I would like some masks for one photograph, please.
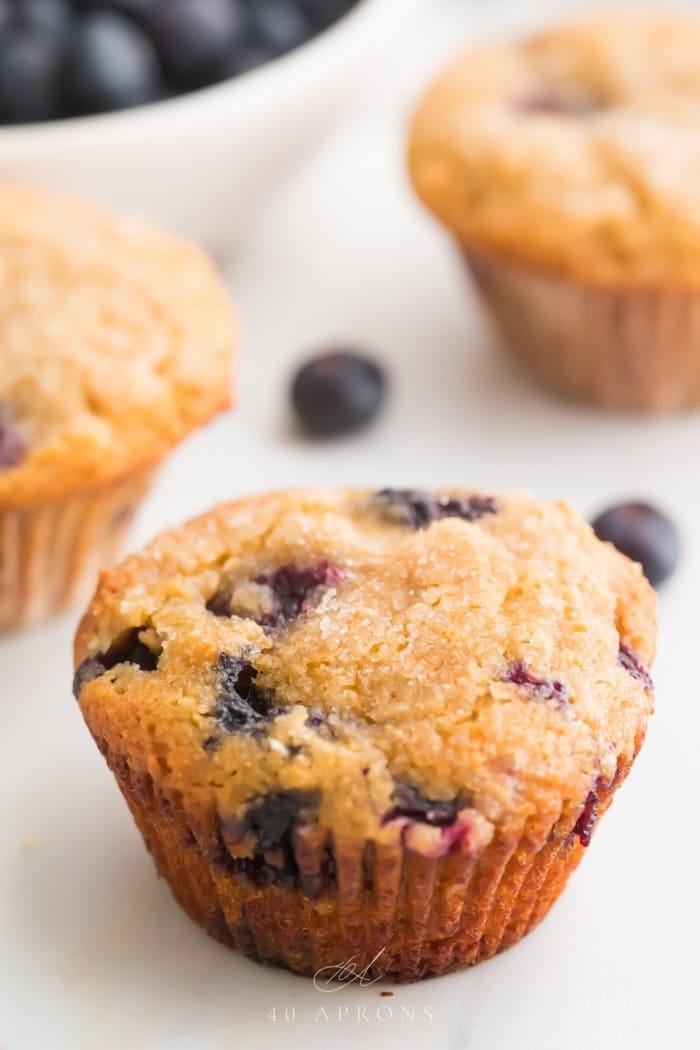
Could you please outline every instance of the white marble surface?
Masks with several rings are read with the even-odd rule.
[[[429,0],[391,44],[391,61],[371,77],[357,114],[289,186],[231,276],[244,323],[239,410],[190,442],[169,463],[139,522],[133,544],[226,496],[293,483],[428,484],[438,482],[528,488],[544,496],[568,496],[588,514],[615,497],[646,495],[668,508],[683,529],[686,549],[682,570],[663,594],[661,650],[657,668],[658,708],[644,753],[563,899],[540,928],[511,952],[473,971],[398,990],[393,998],[380,998],[376,987],[323,996],[306,981],[255,966],[208,940],[176,908],[152,867],[69,695],[72,617],[0,643],[0,701],[2,708],[0,879],[0,1049],[7,1050],[222,1050],[226,1048],[428,1048],[432,1050],[693,1050],[698,1046],[696,1005],[700,919],[697,895],[696,768],[700,714],[695,658],[696,605],[700,568],[696,539],[700,502],[694,463],[700,451],[699,417],[646,421],[617,418],[551,401],[490,351],[449,246],[413,202],[403,178],[401,154],[405,106],[431,68],[469,34],[576,6]],[[331,446],[305,445],[289,431],[285,403],[286,378],[295,361],[316,345],[346,339],[375,350],[392,368],[394,394],[380,425],[360,438]]]

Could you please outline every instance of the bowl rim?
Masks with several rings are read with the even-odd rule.
[[[302,67],[311,58],[321,58],[350,34],[360,32],[378,12],[406,2],[406,0],[358,0],[355,6],[336,22],[293,50],[254,69],[205,87],[166,99],[121,110],[14,125],[0,125],[0,150],[18,146],[26,147],[40,139],[46,143],[60,139],[63,145],[68,138],[94,134],[110,136],[122,131],[133,133],[151,128],[156,120],[163,124],[191,115],[204,102],[217,105],[230,101],[233,95],[241,96],[244,90],[263,89],[292,70]]]

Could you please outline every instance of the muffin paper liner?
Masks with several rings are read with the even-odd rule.
[[[223,842],[216,814],[199,808],[189,812],[180,794],[168,793],[150,773],[133,769],[128,759],[97,740],[157,866],[182,908],[214,938],[254,959],[308,976],[352,960],[358,971],[368,967],[367,976],[401,982],[447,973],[482,961],[515,944],[547,915],[585,851],[575,830],[584,804],[564,804],[556,820],[533,818],[507,832],[498,830],[489,844],[474,852],[451,852],[437,859],[420,855],[400,845],[327,841],[320,831],[296,844],[295,857],[301,873],[318,873],[331,848],[338,884],[310,900],[300,888],[259,887],[226,866],[230,857]],[[605,811],[635,758],[622,756],[611,782],[597,785],[599,817]]]
[[[35,624],[69,607],[88,595],[95,582],[98,570],[112,562],[118,553],[137,508],[148,490],[154,470],[136,472],[119,482],[54,503],[19,509],[0,509],[0,632]]]
[[[611,288],[591,285],[475,251],[462,244],[462,251],[488,311],[507,350],[549,386],[573,397],[613,409],[652,413],[700,407],[700,292]]]

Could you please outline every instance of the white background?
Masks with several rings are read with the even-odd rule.
[[[307,484],[428,485],[441,483],[528,489],[546,497],[567,497],[588,514],[619,498],[644,495],[668,509],[684,531],[683,569],[663,592],[661,650],[656,672],[658,707],[644,752],[563,899],[540,928],[509,953],[470,972],[397,990],[393,998],[380,998],[376,987],[323,996],[302,979],[258,967],[212,942],[181,914],[159,881],[70,696],[70,646],[75,617],[0,642],[2,833],[0,837],[0,1050],[219,1050],[243,1047],[364,1047],[496,1050],[644,1050],[697,1048],[698,892],[697,738],[700,731],[696,614],[700,567],[695,539],[700,509],[696,465],[700,452],[700,421],[694,416],[652,421],[620,418],[550,400],[491,349],[451,246],[411,199],[403,171],[404,124],[409,103],[433,68],[470,36],[577,5],[429,1],[380,57],[348,122],[289,184],[230,276],[244,326],[238,411],[189,441],[169,462],[131,540],[135,544],[224,498],[259,489]],[[346,341],[381,356],[392,373],[392,396],[382,421],[363,437],[331,445],[308,444],[295,436],[286,412],[287,379],[292,367],[311,350]],[[415,1021],[399,1018],[402,1005],[415,1012]],[[357,1005],[364,1006],[370,1021],[356,1021]],[[296,1020],[284,1021],[284,1007],[295,1008]]]

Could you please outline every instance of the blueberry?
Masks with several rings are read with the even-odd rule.
[[[309,434],[322,437],[339,436],[359,429],[370,423],[377,415],[385,398],[386,379],[383,371],[376,363],[356,353],[340,351],[317,357],[305,364],[294,377],[291,394],[292,403],[302,426]]]
[[[249,7],[252,35],[257,42],[274,55],[281,55],[294,49],[307,41],[313,34],[313,28],[301,8],[288,0],[253,0]]]
[[[272,693],[259,687],[255,683],[258,673],[251,663],[241,658],[221,652],[216,667],[218,693],[214,711],[214,716],[221,730],[230,734],[241,732],[256,733],[264,723],[273,719],[278,712]],[[204,744],[211,746],[211,738]]]
[[[161,96],[163,86],[157,56],[147,36],[131,21],[118,13],[97,11],[86,16],[75,29],[67,59],[63,86],[66,103],[73,114],[85,114],[122,109],[153,101]]]
[[[621,552],[640,564],[649,581],[654,587],[658,587],[674,572],[680,559],[681,547],[679,535],[676,528],[669,518],[651,505],[641,502],[631,502],[613,506],[600,515],[592,522],[592,526],[599,539],[610,542]]]
[[[296,618],[309,608],[315,592],[321,587],[334,586],[341,578],[341,574],[326,562],[322,562],[306,569],[293,563],[284,566],[272,573],[259,576],[255,582],[269,587],[272,591],[275,602],[274,612],[265,615],[259,622],[261,626],[274,628],[281,627]]]
[[[156,0],[148,13],[146,23],[152,39],[168,76],[176,87],[185,90],[207,86],[229,75],[234,53],[246,40],[247,17],[239,0]]]
[[[66,0],[14,0],[11,10],[11,18],[13,25],[42,29],[55,34],[65,34],[71,26],[74,16],[70,3]]]
[[[316,820],[320,797],[317,791],[288,790],[272,793],[249,805],[242,818],[223,822],[227,836],[237,842],[247,835],[252,836],[252,856],[240,857],[226,857],[225,865],[258,887],[275,886],[291,889],[299,886],[308,897],[316,897],[324,889],[330,888],[335,882],[335,865],[332,856],[327,852],[321,863],[319,873],[310,877],[301,873],[296,858],[294,848],[294,830],[308,825]]]
[[[14,124],[26,123],[49,120],[60,115],[60,78],[63,56],[63,50],[57,36],[41,27],[25,25],[10,25],[0,32],[0,122]]]
[[[248,807],[244,819],[245,830],[253,834],[256,840],[256,847],[263,853],[283,848],[288,841],[294,827],[310,823],[313,819],[319,803],[319,796],[317,792],[290,790],[267,795],[259,801]]]
[[[12,425],[0,423],[0,471],[17,467],[27,455],[27,447],[20,433]],[[0,66],[0,84],[2,81],[2,71]]]
[[[427,797],[414,785],[400,782],[396,784],[392,800],[394,804],[392,808],[384,817],[382,823],[385,824],[392,820],[402,817],[421,823],[436,827],[448,827],[455,823],[459,810],[467,804],[466,797],[452,800],[433,800]]]
[[[554,700],[560,708],[564,708],[568,703],[568,691],[565,685],[556,679],[544,679],[537,676],[532,673],[525,662],[521,660],[517,660],[510,665],[502,680],[522,688],[534,698],[541,701]]]
[[[493,497],[477,495],[465,498],[442,496],[437,496],[417,490],[399,489],[385,489],[372,496],[371,505],[383,511],[387,517],[400,523],[409,525],[416,530],[429,527],[433,522],[447,518],[456,518],[469,522],[474,522],[485,516],[498,513],[498,507]]]
[[[156,671],[159,663],[159,655],[145,645],[140,639],[142,628],[130,628],[117,638],[106,651],[84,661],[76,670],[73,681],[73,694],[77,699],[82,689],[87,683],[100,677],[120,664],[133,664],[146,673]]]
[[[315,31],[324,30],[338,21],[348,13],[356,4],[358,0],[299,0],[300,6],[309,19]]]

